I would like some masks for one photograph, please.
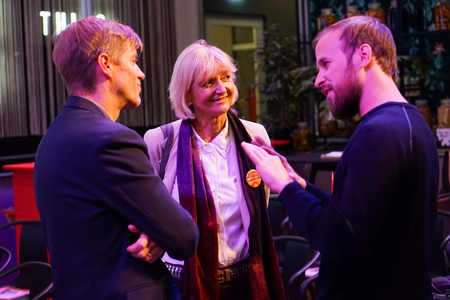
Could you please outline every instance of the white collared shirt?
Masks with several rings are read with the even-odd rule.
[[[208,143],[202,140],[195,130],[194,131],[204,172],[209,184],[212,195],[214,199],[218,227],[217,230],[218,235],[219,261],[219,269],[238,262],[248,257],[248,236],[244,229],[241,213],[241,204],[245,201],[242,186],[233,132],[229,128],[227,120],[224,128],[212,142]],[[184,263],[170,258],[166,253],[163,260],[169,263],[176,264],[182,264]],[[178,187],[176,179],[172,195],[179,203]],[[246,203],[243,207],[247,207]]]

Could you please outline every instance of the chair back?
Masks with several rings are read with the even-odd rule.
[[[8,264],[10,262],[11,258],[11,252],[7,249],[3,247],[0,247],[0,274]]]
[[[311,248],[308,241],[302,237],[294,236],[276,236],[274,239],[275,247],[281,248],[280,245],[283,245],[284,252],[283,255],[283,260],[280,264],[280,270],[285,292],[286,298],[292,300],[299,299],[299,288],[301,283],[304,279],[304,271],[313,264],[313,263],[317,258],[317,251]],[[296,277],[290,281],[294,274]]]
[[[47,248],[46,246],[42,224],[40,220],[20,220],[7,223],[0,226],[0,231],[7,229],[5,228],[14,227],[15,231],[20,231],[19,244],[19,259],[19,264],[29,261],[35,261],[48,262]]]
[[[308,294],[308,292],[312,286],[316,281],[318,277],[318,273],[314,275],[305,279],[302,283],[300,287],[300,300],[309,300],[312,299],[310,298],[315,299]]]
[[[46,294],[52,289],[53,283],[51,277],[41,278],[41,280],[37,280],[40,274],[44,274],[51,273],[51,267],[48,263],[34,261],[30,261],[21,264],[10,269],[4,272],[0,273],[0,279],[5,278],[14,273],[20,271],[19,275],[20,274],[29,270],[40,271],[42,272],[34,272],[34,280],[27,286],[17,286],[12,284],[8,284],[7,286],[16,288],[30,290],[27,299],[34,300],[42,300],[47,299]],[[22,298],[17,299],[23,299]]]
[[[442,168],[441,171],[441,188],[438,193],[440,195],[450,195],[450,190],[449,171],[449,152],[445,151],[444,155]]]
[[[47,249],[44,236],[42,224],[40,220],[20,220],[7,223],[1,226],[0,227],[0,231],[14,226],[15,230],[20,230],[20,233],[18,249],[19,255],[19,265],[18,267],[25,264],[26,268],[22,268],[16,278],[8,285],[17,288],[30,290],[30,299],[36,296],[52,282],[51,277],[51,268],[42,267],[34,268],[29,266],[28,262],[34,262],[30,265],[38,265],[42,263],[48,264],[48,260]],[[38,264],[33,263],[38,261]]]
[[[283,224],[282,226],[283,221],[287,216],[283,203],[279,201],[277,195],[270,195],[268,209],[268,215],[271,228],[273,236],[279,236],[283,235]]]
[[[42,224],[41,222],[38,223],[33,222],[29,223],[22,223],[19,248],[19,259],[20,263],[32,261],[48,262],[47,248],[46,246]]]
[[[431,256],[430,277],[433,278],[440,276],[446,276],[450,274],[447,268],[446,261],[445,251],[446,246],[442,244],[445,239],[446,241],[446,237],[450,235],[450,212],[441,210],[438,209],[436,219],[434,225],[431,246]]]

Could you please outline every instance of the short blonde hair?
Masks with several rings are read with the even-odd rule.
[[[364,44],[368,44],[372,49],[376,60],[384,73],[392,77],[393,82],[397,82],[397,66],[396,47],[390,29],[385,25],[381,23],[379,19],[368,16],[355,16],[340,21],[325,29],[316,36],[312,43],[314,49],[321,38],[325,35],[341,32],[341,39],[343,42],[343,52],[346,53],[349,64],[352,56],[357,48]]]
[[[186,48],[179,56],[176,61],[169,86],[169,93],[172,106],[177,117],[183,119],[195,119],[195,114],[189,107],[186,98],[188,93],[194,84],[205,78],[211,77],[220,68],[226,68],[230,70],[233,84],[235,90],[234,95],[233,104],[238,100],[238,91],[235,84],[237,67],[235,66],[234,61],[230,56],[217,47],[208,44],[203,40],[199,40]]]
[[[55,33],[53,37],[55,42],[53,53],[53,60],[65,84],[69,94],[72,95],[78,91],[82,91],[91,94],[95,92],[97,80],[95,70],[98,56],[102,53],[108,54],[112,59],[114,63],[118,64],[122,55],[130,45],[139,51],[138,55],[142,51],[143,45],[141,40],[137,34],[130,27],[111,20],[104,20],[91,16],[86,18],[79,20],[71,24],[59,34]]]

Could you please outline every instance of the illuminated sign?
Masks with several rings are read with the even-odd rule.
[[[67,25],[67,14],[64,12],[56,12],[55,15],[55,27],[57,33],[58,33],[65,29]],[[49,21],[51,16],[51,12],[47,11],[42,11],[41,10],[40,15],[42,18],[42,22],[43,34],[44,36],[48,36],[50,30],[50,26]],[[70,23],[77,21],[77,14],[73,12],[70,15]],[[105,15],[101,14],[99,14],[95,17],[102,19],[106,19]]]

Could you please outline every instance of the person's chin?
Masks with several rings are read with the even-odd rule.
[[[222,114],[226,114],[230,108],[230,107],[229,105],[225,105],[223,106],[222,106],[220,111],[221,111]]]
[[[128,101],[124,108],[124,109],[129,110],[136,108],[141,104],[141,99],[139,96],[138,99],[136,99]]]
[[[219,109],[217,109],[209,111],[209,117],[213,117],[216,118],[226,114],[228,112],[229,108],[225,109],[226,108],[221,109],[223,108]]]
[[[224,112],[228,111],[231,106],[230,102],[226,101],[219,103],[219,107],[224,111],[226,111]]]

